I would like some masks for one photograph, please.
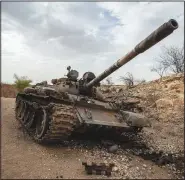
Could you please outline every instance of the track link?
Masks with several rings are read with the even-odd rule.
[[[19,96],[18,96],[16,100],[16,104],[15,113],[16,119],[20,121],[23,126],[23,128],[27,130],[33,139],[38,143],[50,143],[64,140],[68,139],[71,134],[72,133],[74,128],[77,127],[79,121],[74,111],[74,107],[71,105],[69,105],[50,103],[46,106],[43,106],[37,103],[30,102]],[[42,118],[44,123],[44,125],[39,125],[45,127],[42,127],[42,130],[39,134],[38,131],[39,131],[37,127],[39,122]]]

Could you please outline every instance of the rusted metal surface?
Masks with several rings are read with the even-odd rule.
[[[87,174],[92,175],[90,174],[103,175],[111,176],[112,168],[116,165],[113,163],[107,164],[103,163],[99,163],[91,162],[93,163],[87,162],[82,162],[82,165],[85,166],[85,172],[86,170]]]
[[[118,115],[119,114],[114,111],[112,111],[104,109],[96,109],[90,108],[79,106],[76,107],[76,108],[81,118],[85,123],[90,124],[94,124],[107,126],[120,127],[125,127],[127,126],[126,123],[120,121],[118,117],[115,115]]]
[[[128,62],[135,57],[141,53],[142,53],[153,46],[160,41],[165,38],[169,35],[176,29],[178,28],[178,24],[176,20],[172,19],[162,25],[152,33],[146,38],[137,45],[136,44],[135,48],[128,53],[111,66],[98,76],[86,85],[86,88],[89,88],[95,85],[104,79],[112,73]]]

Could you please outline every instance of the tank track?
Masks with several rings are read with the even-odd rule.
[[[23,125],[23,127],[31,136],[37,143],[49,143],[56,142],[68,139],[71,134],[72,133],[74,128],[78,125],[78,119],[75,113],[74,108],[72,105],[59,104],[53,103],[49,103],[46,105],[40,105],[39,103],[27,101],[26,99],[19,96],[16,99],[15,115],[17,120]],[[41,119],[43,120],[40,125],[41,128],[39,130],[39,122]]]

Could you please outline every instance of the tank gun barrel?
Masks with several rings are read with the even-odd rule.
[[[169,35],[176,29],[178,28],[178,23],[176,20],[172,19],[170,19],[170,20],[162,25],[153,32],[146,38],[138,44],[136,45],[134,49],[133,49],[111,66],[102,73],[87,84],[86,83],[86,88],[89,88],[95,85],[101,81],[115,71],[131,60],[139,54],[144,52]]]

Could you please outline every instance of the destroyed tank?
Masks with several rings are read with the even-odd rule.
[[[72,70],[70,66],[67,68],[68,72],[66,78],[55,79],[51,80],[53,85],[48,85],[46,81],[24,89],[24,91],[17,94],[15,111],[16,119],[20,121],[24,128],[33,138],[37,143],[47,143],[61,141],[68,139],[75,133],[84,133],[89,130],[93,131],[95,135],[99,129],[102,133],[102,129],[112,129],[118,132],[123,132],[130,127],[136,130],[140,130],[144,127],[150,127],[151,123],[147,118],[140,114],[127,111],[116,106],[114,102],[106,102],[98,89],[101,81],[128,62],[141,53],[142,53],[172,33],[176,29],[178,28],[178,24],[176,20],[172,19],[162,25],[141,42],[132,50],[99,75],[97,78],[93,72],[86,72],[81,79],[78,79],[78,73],[76,70]]]

